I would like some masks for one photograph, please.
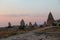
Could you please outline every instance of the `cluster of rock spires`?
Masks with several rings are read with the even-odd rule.
[[[51,11],[48,16],[47,23],[47,25],[53,25],[51,24],[55,21],[53,17]]]
[[[30,21],[29,24],[29,25],[24,23],[26,22],[22,19],[19,26],[18,26],[20,30],[28,28],[26,29],[30,28],[28,29],[31,29],[39,26],[37,24],[36,21],[33,25]],[[12,27],[10,22],[9,21],[7,29],[8,28],[13,28],[13,25]],[[16,25],[16,27],[17,27],[17,26]]]
[[[46,22],[44,22],[44,24],[39,26],[40,27],[51,26],[60,26],[60,20],[55,20],[53,17],[52,13],[50,11],[48,17],[48,18]],[[37,23],[35,22],[33,25],[30,21],[28,26],[28,24],[25,24],[24,20],[22,19],[19,26],[19,29],[23,29],[30,28],[28,29],[37,28],[38,27]],[[8,24],[8,28],[12,28],[13,26],[12,27],[10,21]],[[16,25],[16,27],[17,27],[17,26]]]
[[[0,30],[2,32],[2,34],[4,34],[2,37],[0,36],[2,38],[2,37],[7,37],[11,35],[16,35],[16,34],[25,33],[20,31],[25,31],[26,32],[26,31],[31,31],[31,30],[34,30],[34,29],[41,28],[42,27],[44,29],[43,27],[47,27],[47,28],[50,28],[52,26],[54,27],[56,26],[56,27],[60,27],[60,20],[56,20],[53,18],[53,16],[51,12],[49,13],[48,18],[46,22],[44,22],[44,24],[38,26],[36,22],[33,24],[30,21],[29,24],[25,24],[25,21],[23,19],[20,21],[20,25],[14,25],[12,26],[12,24],[10,22],[8,22],[8,26],[3,28],[0,28]],[[40,40],[42,40],[41,38]],[[6,32],[4,33],[4,32]],[[6,35],[6,34],[8,34]],[[34,36],[34,37],[36,37]],[[29,33],[28,33],[29,34]],[[32,33],[33,34],[33,33]],[[0,34],[1,35],[1,34]]]
[[[41,26],[60,26],[60,18],[59,20],[55,20],[51,12],[49,12],[48,18],[46,22],[43,22],[45,23]]]

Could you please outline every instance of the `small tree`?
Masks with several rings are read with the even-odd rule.
[[[60,24],[59,25],[60,27]]]
[[[52,26],[57,26],[57,24],[56,23],[52,23]]]

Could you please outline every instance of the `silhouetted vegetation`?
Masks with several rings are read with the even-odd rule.
[[[55,23],[51,24],[54,26],[57,26],[57,24]]]
[[[59,25],[60,27],[60,24]]]
[[[40,25],[40,27],[43,27],[43,25]]]

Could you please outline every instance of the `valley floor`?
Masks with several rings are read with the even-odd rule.
[[[0,39],[1,40],[60,40],[60,33],[52,32],[53,33],[45,32],[47,33],[43,32],[37,32],[37,30],[34,30],[35,31],[31,31],[27,33],[18,35],[13,36],[6,38]],[[45,27],[47,28],[38,29],[38,30],[42,30],[50,27]]]

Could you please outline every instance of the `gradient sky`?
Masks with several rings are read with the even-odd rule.
[[[12,21],[10,22],[15,23],[11,20],[14,20],[14,16],[16,21],[16,16],[18,19],[17,20],[19,21],[19,18],[23,19],[22,18],[24,19],[25,19],[26,23],[28,21],[26,20],[30,18],[30,21],[34,22],[32,21],[34,20],[38,22],[46,21],[48,15],[50,11],[51,11],[55,19],[59,19],[60,17],[60,0],[0,0],[0,20],[1,18],[0,22],[0,26],[3,25],[3,24],[9,22],[7,21]],[[24,18],[24,17],[25,17],[26,18]],[[32,20],[31,21],[31,19],[32,19]],[[45,19],[45,20],[44,21],[44,19]],[[17,22],[17,23],[18,23],[18,22]]]

